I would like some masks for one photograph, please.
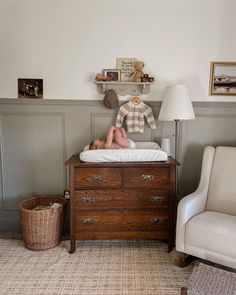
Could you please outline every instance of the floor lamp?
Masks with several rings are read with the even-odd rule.
[[[179,141],[180,125],[180,121],[185,120],[191,120],[195,119],[193,108],[188,91],[186,87],[182,85],[176,85],[167,87],[165,93],[163,101],[161,107],[158,120],[161,121],[175,121],[175,151],[174,155],[176,160],[179,160]]]
[[[167,87],[165,93],[163,101],[161,107],[158,120],[161,121],[175,121],[175,150],[174,154],[175,160],[179,161],[179,143],[180,125],[180,121],[185,120],[191,120],[195,119],[193,108],[188,91],[186,87],[182,85],[176,85]],[[178,169],[176,165],[176,194],[178,198]]]

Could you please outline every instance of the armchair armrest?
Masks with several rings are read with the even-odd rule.
[[[176,249],[181,252],[184,252],[185,234],[185,226],[188,221],[194,216],[204,211],[206,206],[207,197],[210,179],[212,166],[215,152],[215,148],[209,146],[204,149],[202,168],[201,173],[201,177],[199,185],[195,192],[185,197],[179,202],[177,216],[176,242]]]

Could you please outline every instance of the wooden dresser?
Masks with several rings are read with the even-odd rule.
[[[121,163],[84,163],[79,160],[79,155],[74,155],[65,163],[69,167],[70,179],[70,253],[75,252],[76,240],[107,239],[167,239],[169,252],[172,250],[174,243],[174,222],[175,200],[175,188],[176,166],[178,163],[173,159],[169,157],[168,161],[164,162],[143,162]]]

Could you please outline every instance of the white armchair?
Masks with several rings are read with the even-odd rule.
[[[180,266],[183,265],[183,258],[185,258],[186,254],[191,255],[230,267],[236,268],[236,147],[215,147],[207,146],[204,151],[203,160],[200,183],[196,191],[181,200],[178,206],[177,220],[176,247],[177,251],[181,252],[179,256],[179,260],[176,264]]]

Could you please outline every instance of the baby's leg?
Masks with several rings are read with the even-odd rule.
[[[123,138],[127,138],[126,139],[128,138],[126,133],[124,129],[125,128],[120,127],[122,128],[119,128],[122,134]]]
[[[126,138],[124,138],[120,129],[116,129],[114,132],[114,136],[113,139],[119,146],[124,147],[129,147],[130,145],[130,141]]]

